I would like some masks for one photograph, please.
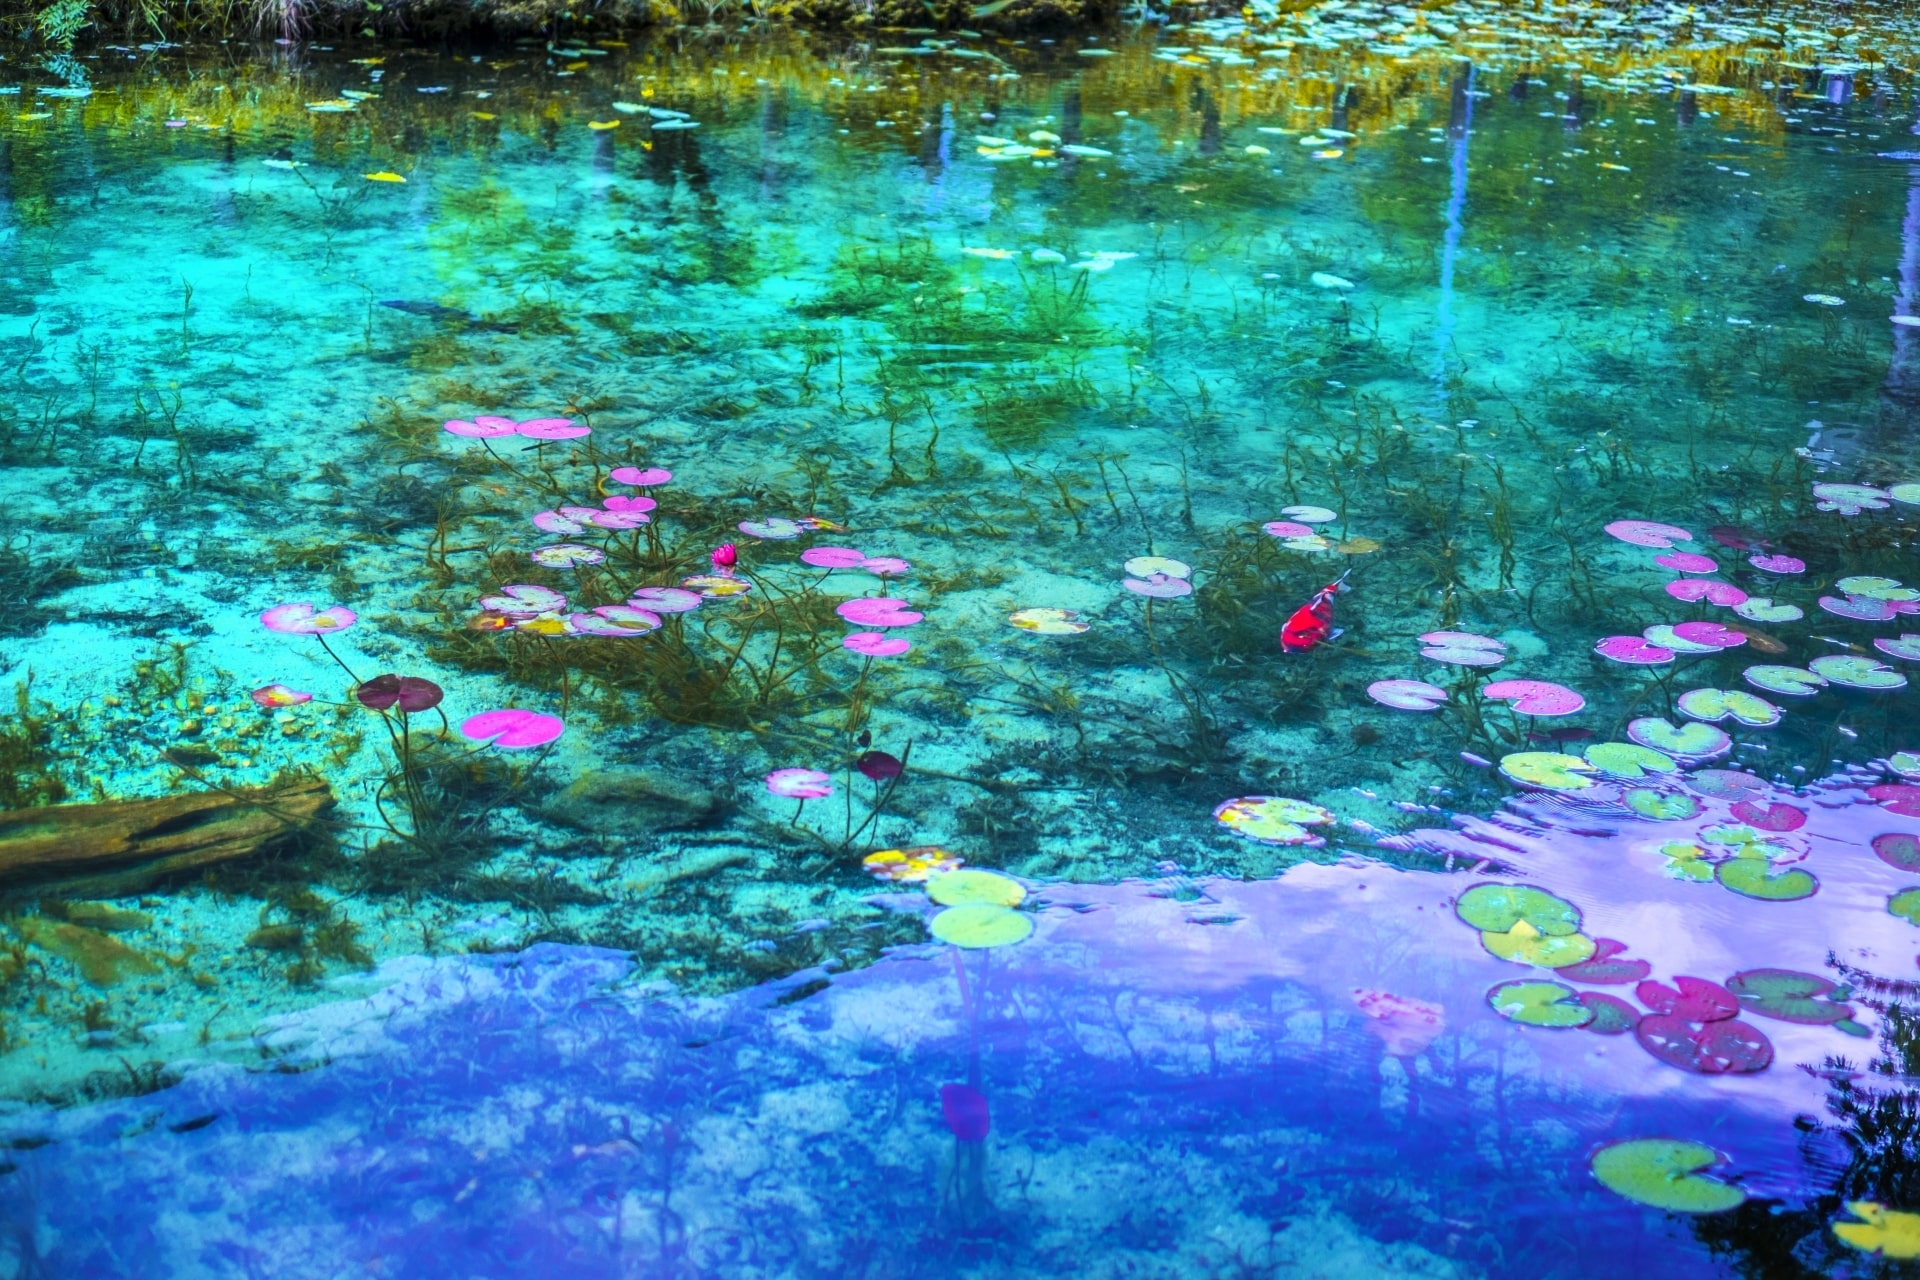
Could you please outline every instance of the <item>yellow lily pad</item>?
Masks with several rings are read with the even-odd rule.
[[[616,120],[609,121],[589,121],[588,126],[589,130],[602,131],[615,129],[620,126],[620,121]]]
[[[387,171],[381,171],[362,175],[367,181],[403,184],[407,181],[405,177],[399,174]]]
[[[1084,633],[1090,627],[1076,611],[1054,608],[1029,608],[1016,611],[1009,615],[1008,622],[1016,628],[1043,635],[1063,635]]]
[[[929,925],[930,932],[938,940],[965,948],[982,949],[1011,945],[1024,940],[1032,933],[1033,925],[1029,916],[1005,906],[982,903],[969,903],[949,908],[935,915]]]
[[[865,857],[862,864],[867,871],[886,880],[902,883],[922,883],[932,875],[952,872],[960,868],[963,858],[939,846],[916,846],[878,851]]]
[[[1308,826],[1328,824],[1334,820],[1333,812],[1319,806],[1284,797],[1248,796],[1227,801],[1214,810],[1215,818],[1233,832],[1256,842],[1280,845],[1319,845],[1325,842],[1307,830]]]
[[[972,904],[984,904],[1005,907],[1017,906],[1026,898],[1026,890],[1017,881],[994,872],[974,869],[961,869],[940,874],[930,879],[928,892],[931,899],[941,905],[951,907]]]
[[[1500,772],[1512,780],[1524,784],[1552,789],[1569,791],[1590,788],[1593,784],[1591,779],[1582,775],[1593,773],[1596,767],[1580,757],[1552,752],[1520,752],[1504,756],[1499,763]]]
[[[1518,921],[1506,932],[1483,931],[1481,935],[1483,945],[1488,952],[1503,960],[1546,968],[1559,968],[1581,963],[1592,957],[1596,949],[1594,940],[1581,933],[1556,935],[1544,934],[1523,919]]]
[[[1920,1257],[1920,1214],[1891,1210],[1876,1202],[1856,1201],[1845,1204],[1846,1210],[1862,1221],[1835,1223],[1832,1230],[1842,1242],[1854,1248],[1893,1259],[1905,1260]]]

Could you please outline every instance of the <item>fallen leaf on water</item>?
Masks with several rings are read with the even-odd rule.
[[[404,184],[406,180],[403,176],[392,172],[382,171],[362,175],[369,181]]]

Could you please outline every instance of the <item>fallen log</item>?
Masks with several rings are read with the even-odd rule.
[[[317,778],[302,778],[258,788],[202,792],[150,799],[50,806],[0,813],[0,884],[9,888],[28,883],[83,897],[116,897],[134,893],[163,878],[205,865],[253,855],[310,827],[336,803],[328,782]]]

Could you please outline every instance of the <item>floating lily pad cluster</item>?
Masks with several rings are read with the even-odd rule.
[[[989,949],[1025,941],[1033,930],[1031,915],[1015,909],[1026,899],[1026,888],[1007,876],[985,870],[959,869],[930,875],[926,882],[929,899],[946,908],[934,915],[928,926],[935,939],[968,949]]]
[[[1854,1035],[1867,1033],[1853,1018],[1846,992],[1819,976],[1778,969],[1754,969],[1733,975],[1724,986],[1684,974],[1670,986],[1651,980],[1648,962],[1627,956],[1626,943],[1585,935],[1577,906],[1533,885],[1488,883],[1470,887],[1454,904],[1457,917],[1480,932],[1483,947],[1496,958],[1553,972],[1549,975],[1497,983],[1487,994],[1488,1005],[1503,1017],[1528,1026],[1556,1029],[1582,1028],[1604,1036],[1631,1032],[1645,1051],[1668,1065],[1701,1074],[1749,1073],[1765,1069],[1772,1062],[1773,1048],[1762,1031],[1740,1020],[1741,1013],[1810,1025],[1830,1025]],[[1610,992],[1577,990],[1575,986],[1633,986],[1638,1005]]]

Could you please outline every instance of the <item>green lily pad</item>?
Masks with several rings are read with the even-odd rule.
[[[1630,1139],[1609,1144],[1596,1151],[1589,1162],[1596,1179],[1611,1191],[1631,1201],[1670,1212],[1702,1214],[1723,1212],[1739,1206],[1747,1197],[1742,1189],[1700,1173],[1722,1162],[1721,1154],[1700,1143],[1667,1138]]]
[[[1482,931],[1482,943],[1486,950],[1500,959],[1546,968],[1557,968],[1579,964],[1591,958],[1596,951],[1596,944],[1591,938],[1579,933],[1556,935],[1544,934],[1522,919],[1505,932]]]
[[[1644,717],[1632,720],[1627,727],[1628,736],[1635,742],[1663,753],[1695,759],[1707,759],[1726,753],[1731,747],[1731,740],[1725,732],[1711,725],[1693,721],[1677,726],[1662,717]]]
[[[1911,887],[1898,892],[1889,898],[1887,909],[1894,916],[1905,919],[1911,924],[1920,925],[1920,887]]]
[[[1472,887],[1462,894],[1455,904],[1456,915],[1465,923],[1484,932],[1506,934],[1522,921],[1542,935],[1563,936],[1579,933],[1582,919],[1580,911],[1571,903],[1533,886],[1483,883]]]
[[[1740,723],[1755,727],[1767,727],[1778,723],[1782,716],[1781,709],[1756,695],[1742,690],[1726,690],[1714,688],[1689,690],[1677,699],[1676,706],[1681,713],[1696,720],[1711,722],[1719,722],[1730,718]]]
[[[1847,1003],[1829,998],[1838,989],[1832,981],[1812,974],[1780,969],[1755,969],[1735,974],[1724,984],[1747,1012],[1778,1020],[1807,1025],[1835,1025],[1851,1019],[1852,1010]]]
[[[1255,842],[1279,845],[1322,845],[1324,840],[1307,830],[1309,826],[1329,824],[1336,816],[1326,808],[1290,798],[1270,796],[1248,796],[1226,801],[1215,809],[1214,817],[1231,831]]]
[[[1685,820],[1697,816],[1700,811],[1699,802],[1687,794],[1667,793],[1650,788],[1637,788],[1627,791],[1623,798],[1628,808],[1640,816],[1652,820]]]
[[[1887,665],[1869,658],[1842,654],[1830,654],[1813,659],[1808,665],[1812,672],[1830,682],[1847,687],[1870,690],[1891,690],[1906,686],[1906,678]]]
[[[1766,901],[1791,901],[1811,897],[1818,890],[1818,881],[1810,872],[1795,868],[1773,875],[1771,865],[1763,856],[1749,856],[1744,853],[1718,865],[1715,869],[1715,878],[1725,887],[1743,896]]]
[[[1582,775],[1593,772],[1594,766],[1579,757],[1553,752],[1521,752],[1506,755],[1499,761],[1500,772],[1511,780],[1523,784],[1557,790],[1571,791],[1590,788],[1593,780]]]
[[[1742,676],[1750,684],[1763,690],[1789,696],[1811,696],[1827,683],[1826,679],[1813,671],[1784,665],[1763,664],[1747,667]]]
[[[1617,742],[1601,742],[1588,747],[1584,753],[1588,762],[1600,771],[1613,777],[1629,779],[1639,779],[1651,774],[1677,773],[1679,767],[1673,759],[1662,752],[1638,744]]]
[[[1840,591],[1850,595],[1886,601],[1898,601],[1907,602],[1920,600],[1920,590],[1907,587],[1896,580],[1877,576],[1855,576],[1838,580],[1835,584]]]
[[[972,904],[985,904],[1007,907],[1017,906],[1026,898],[1026,890],[1016,880],[990,871],[971,869],[958,869],[929,877],[928,896],[935,902],[948,907]]]
[[[1695,843],[1688,841],[1673,841],[1662,846],[1660,852],[1667,859],[1666,872],[1674,877],[1702,883],[1715,879],[1715,864],[1710,859],[1710,851]]]
[[[965,948],[980,949],[1011,945],[1025,940],[1034,930],[1029,916],[1005,906],[982,903],[971,903],[947,908],[935,915],[928,926],[935,939]]]
[[[1540,980],[1521,980],[1498,984],[1487,993],[1488,1004],[1501,1016],[1526,1025],[1546,1028],[1565,1029],[1584,1026],[1595,1018],[1594,1010],[1582,1003],[1573,989],[1556,982]]]

